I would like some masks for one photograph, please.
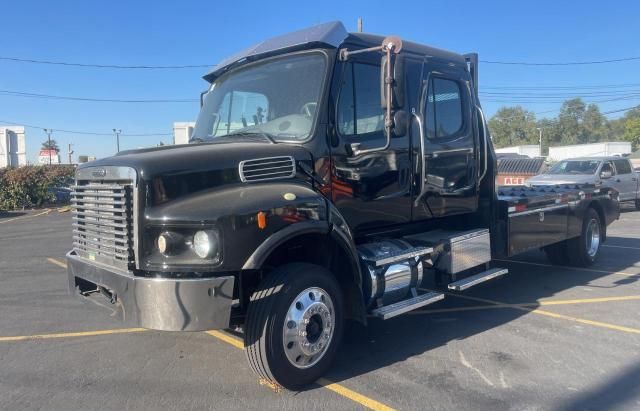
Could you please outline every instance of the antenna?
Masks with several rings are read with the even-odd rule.
[[[362,31],[363,33],[363,21],[362,17],[358,17],[357,22],[357,31],[361,33]]]

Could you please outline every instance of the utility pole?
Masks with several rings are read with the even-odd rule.
[[[357,22],[357,31],[361,33],[362,31],[363,33],[363,19],[360,17],[358,17]]]
[[[48,136],[48,145],[49,161],[49,165],[53,164],[52,163],[51,148],[51,134],[53,130],[51,129],[46,129],[45,127],[44,131]]]
[[[68,155],[69,163],[71,166],[72,162],[72,154],[75,152],[72,149],[72,145],[70,142],[68,145]]]
[[[114,127],[113,131],[116,137],[117,145],[117,152],[121,151],[120,150],[119,147],[119,138],[122,131],[121,129],[115,129]]]
[[[542,128],[538,127],[539,128],[535,128],[539,131],[539,156],[542,157]]]

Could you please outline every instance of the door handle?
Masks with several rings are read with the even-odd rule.
[[[622,181],[619,179],[614,180],[619,183]]]

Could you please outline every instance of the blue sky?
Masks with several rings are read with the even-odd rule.
[[[526,2],[510,1],[481,2],[475,1],[332,1],[310,2],[185,1],[177,2],[139,1],[4,1],[1,14],[0,56],[98,64],[143,65],[170,65],[213,64],[236,51],[273,35],[332,20],[342,20],[349,30],[355,31],[358,15],[364,19],[364,31],[383,34],[396,34],[403,38],[462,53],[476,50],[484,60],[552,62],[600,60],[640,56],[640,1],[600,2],[588,0],[579,2],[547,1]],[[0,90],[71,96],[128,99],[196,98],[207,85],[200,77],[207,69],[163,70],[122,70],[53,66],[0,61]],[[108,133],[115,127],[131,134],[159,132],[171,133],[173,121],[189,121],[197,117],[198,103],[131,104],[34,99],[0,94],[0,119],[61,129],[84,130]],[[573,86],[640,83],[640,60],[627,62],[581,66],[541,67],[482,64],[480,68],[480,88],[498,86]],[[115,152],[115,138],[108,136],[94,136],[54,132],[53,136],[64,149],[65,159],[67,143],[73,143],[76,154],[106,156]],[[121,137],[121,148],[132,148],[170,141],[170,136],[158,137]],[[41,130],[27,129],[28,158],[33,161],[46,134]],[[600,103],[603,111],[627,107],[640,103],[640,98]],[[535,112],[558,109],[559,103],[522,104]],[[484,100],[485,109],[490,116],[503,104]]]

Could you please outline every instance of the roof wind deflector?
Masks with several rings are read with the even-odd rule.
[[[232,56],[225,59],[213,67],[210,72],[202,77],[207,81],[212,82],[234,64],[246,60],[259,57],[264,57],[282,52],[289,49],[302,48],[305,46],[314,44],[336,48],[347,38],[348,33],[341,22],[336,21],[322,24],[289,33],[266,40],[250,47]]]

